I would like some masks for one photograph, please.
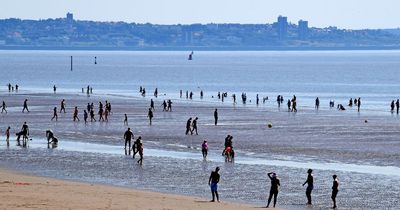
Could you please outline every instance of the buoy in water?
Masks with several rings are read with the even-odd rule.
[[[368,120],[363,121],[366,123],[368,123]]]
[[[268,128],[272,128],[272,123],[268,123],[267,126]]]

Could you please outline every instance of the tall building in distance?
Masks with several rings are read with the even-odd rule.
[[[280,40],[283,40],[287,38],[288,26],[287,17],[281,16],[278,17],[277,28],[277,33]]]
[[[66,20],[69,21],[73,21],[73,14],[68,12],[66,15]]]
[[[308,29],[309,31],[308,25],[308,21],[299,20],[298,25],[298,38],[302,40],[303,40],[307,39],[308,35]]]

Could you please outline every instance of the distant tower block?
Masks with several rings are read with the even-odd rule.
[[[301,40],[307,39],[308,35],[308,31],[309,29],[308,25],[308,21],[306,21],[300,20],[298,23],[298,38],[303,39]]]
[[[66,15],[66,20],[69,21],[73,21],[73,14],[68,12]]]

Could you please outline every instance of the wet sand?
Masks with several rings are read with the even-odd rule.
[[[205,210],[209,209],[234,210],[247,210],[254,209],[254,207],[240,204],[233,204],[225,202],[217,203],[212,203],[204,199],[167,194],[148,192],[102,185],[96,185],[76,182],[64,181],[49,178],[29,176],[5,170],[0,170],[0,185],[1,197],[0,208],[3,209],[123,209],[164,210],[168,209],[173,210]]]
[[[269,182],[265,172],[276,171],[281,178],[282,186],[278,201],[278,206],[300,209],[305,208],[305,190],[300,185],[305,181],[307,168],[316,168],[315,172],[314,208],[321,209],[331,206],[330,195],[331,175],[337,173],[341,184],[337,205],[343,209],[365,208],[370,209],[377,208],[394,209],[398,204],[400,193],[399,176],[394,175],[400,168],[399,140],[400,128],[398,115],[376,115],[367,111],[356,112],[355,107],[343,112],[323,107],[319,112],[301,103],[301,98],[298,99],[299,113],[288,113],[283,105],[279,110],[275,102],[270,101],[258,107],[238,104],[233,106],[229,97],[224,103],[218,101],[204,102],[198,99],[191,101],[185,99],[173,101],[173,112],[162,112],[161,101],[168,98],[163,96],[155,99],[156,107],[153,125],[149,126],[146,118],[150,97],[143,98],[133,92],[131,97],[112,95],[93,95],[89,97],[83,94],[60,94],[19,92],[19,94],[2,93],[1,98],[7,102],[9,113],[1,115],[1,134],[9,124],[12,128],[12,134],[21,128],[22,122],[27,121],[30,127],[32,140],[32,148],[20,148],[15,146],[14,135],[11,139],[11,147],[7,150],[3,141],[0,145],[2,154],[0,166],[20,171],[27,171],[36,175],[46,176],[69,180],[108,184],[146,190],[194,196],[205,198],[209,197],[209,189],[206,185],[209,174],[216,166],[221,166],[221,198],[263,207],[269,190]],[[127,127],[123,125],[123,113],[128,113],[129,124],[136,136],[141,134],[145,147],[145,156],[144,164],[141,168],[130,158],[123,155],[123,133]],[[89,123],[84,126],[82,113],[88,102],[94,102],[96,111],[98,101],[111,100],[113,112],[108,123]],[[63,149],[63,140],[70,142],[81,142],[101,145],[120,146],[120,154],[101,152],[86,152]],[[228,134],[232,134],[237,156],[237,164],[225,163],[220,155],[222,150],[224,137]],[[199,136],[184,136],[185,124],[188,117],[199,116]],[[46,129],[52,129],[60,140],[59,149],[47,149],[44,138]],[[59,114],[59,122],[51,122],[52,108],[59,105],[62,98],[66,98],[67,114]],[[210,147],[210,161],[202,161],[199,148],[203,139],[208,139]],[[72,109],[75,105],[79,107],[81,122],[77,123],[72,122]],[[31,113],[21,113],[23,98],[29,99]],[[213,112],[216,107],[219,111],[219,126],[213,126]],[[146,149],[150,149],[166,151],[166,156],[150,153],[146,153]],[[183,152],[189,156],[176,157],[172,152]],[[388,166],[388,170],[368,172],[369,167],[374,170]],[[266,126],[269,121],[274,125],[270,130]],[[354,165],[361,165],[365,170],[358,170]],[[205,97],[211,98],[210,93],[205,93]]]

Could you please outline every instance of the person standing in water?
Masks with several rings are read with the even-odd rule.
[[[65,108],[65,100],[64,98],[61,102],[61,103],[60,107],[61,106],[60,110],[60,114],[63,110],[65,114],[66,113]]]
[[[125,133],[124,132],[125,148],[125,155],[127,155],[127,144],[129,147],[128,146],[129,154],[130,156],[131,141],[134,137],[134,135],[129,127]]]
[[[358,112],[360,112],[361,100],[359,97],[357,101],[357,106]]]
[[[391,113],[393,113],[394,112],[395,102],[393,99],[390,105],[391,109]]]
[[[215,126],[216,126],[218,122],[218,111],[216,108],[214,112],[214,116]]]
[[[7,108],[5,101],[2,102],[2,107],[1,105],[2,109],[1,113],[3,113],[4,110],[6,114],[7,113],[6,106]]]
[[[143,144],[141,140],[141,139],[140,135],[138,139],[138,144],[135,146],[137,146],[137,150],[139,154],[140,158],[137,162],[138,164],[142,165],[144,153],[144,148]]]
[[[10,129],[11,129],[9,125],[8,127],[5,134],[6,134],[6,136],[7,148],[9,145],[9,141],[10,133]]]
[[[399,112],[400,102],[398,98],[396,101],[396,113],[399,114]]]
[[[211,174],[209,178],[208,185],[210,186],[212,195],[212,200],[209,202],[215,202],[215,198],[216,196],[218,203],[219,201],[218,188],[218,184],[220,180],[220,174],[218,173],[220,169],[219,167],[216,167],[215,171],[211,172]]]
[[[90,111],[91,122],[95,121],[96,122],[94,111],[92,108]]]
[[[24,101],[22,113],[23,112],[24,112],[26,109],[28,113],[29,111],[27,103],[28,99],[25,99]]]
[[[54,94],[56,94],[56,90],[57,88],[54,84],[53,89]]]
[[[77,119],[79,122],[80,120],[78,117],[78,109],[79,108],[75,107],[73,117],[73,119],[74,123]]]
[[[318,111],[320,103],[318,96],[315,101],[315,109],[317,109]]]
[[[154,103],[153,99],[151,99],[150,104],[150,109],[153,109],[151,110],[155,111]]]
[[[149,123],[151,127],[152,124],[153,114],[153,110],[152,112],[151,108],[148,109],[148,113],[147,117],[149,118]]]
[[[307,185],[306,194],[308,202],[307,203],[308,205],[312,205],[312,202],[311,193],[313,189],[313,183],[314,179],[313,181],[312,169],[308,169],[307,174],[308,172],[307,180],[303,183],[303,187],[306,183]]]
[[[85,124],[87,124],[88,114],[86,110],[84,110],[84,120]]]
[[[55,117],[56,121],[58,121],[57,107],[54,107],[53,110],[53,118],[52,116],[51,120],[52,122]]]
[[[128,126],[128,119],[127,114],[124,114],[124,125]]]
[[[208,145],[207,140],[204,140],[202,144],[202,151],[203,159],[206,159],[208,154]]]
[[[272,199],[273,196],[274,198],[274,202],[273,207],[275,208],[280,185],[280,181],[276,174],[277,173],[271,172],[267,174],[271,181],[271,185],[270,192],[267,205],[266,208],[269,208],[270,203]]]
[[[339,183],[337,179],[337,175],[333,175],[333,180],[332,193],[331,198],[333,202],[333,209],[336,209],[337,208],[336,201],[336,197],[338,193],[339,190],[338,189]]]

